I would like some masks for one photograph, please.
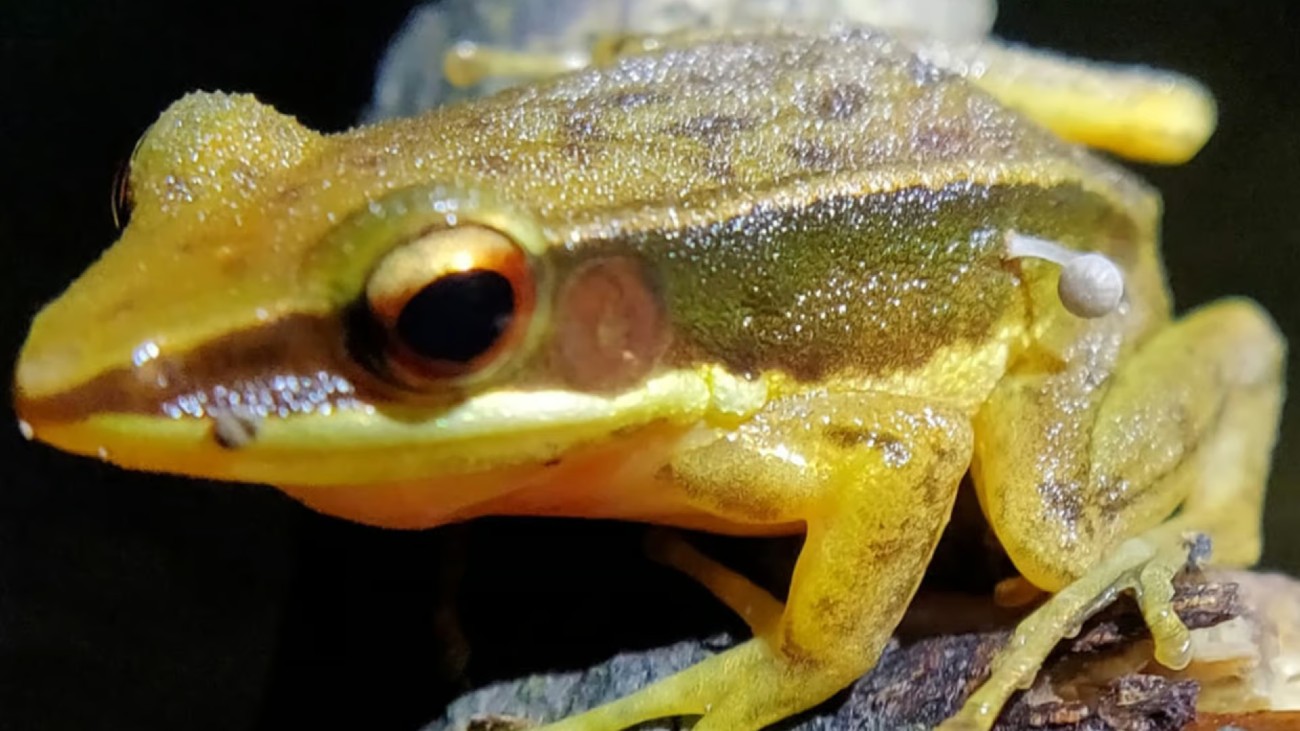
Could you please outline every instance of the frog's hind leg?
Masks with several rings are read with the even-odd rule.
[[[1259,553],[1263,493],[1282,400],[1283,343],[1275,327],[1259,307],[1240,300],[1208,306],[1154,336],[1113,374],[1090,372],[1087,359],[1058,373],[1029,372],[1008,377],[977,419],[975,482],[989,521],[1017,567],[1033,584],[1059,592],[1021,623],[1005,650],[995,659],[992,675],[946,728],[990,728],[1006,698],[1031,682],[1039,666],[1058,641],[1122,590],[1133,590],[1154,639],[1156,660],[1173,668],[1187,664],[1188,632],[1171,608],[1173,577],[1187,562],[1198,534],[1212,538],[1214,562],[1231,565],[1253,564]]]
[[[1179,669],[1188,663],[1190,648],[1189,632],[1171,608],[1174,592],[1172,578],[1188,563],[1197,544],[1197,538],[1190,535],[1175,541],[1167,532],[1158,530],[1124,543],[1084,576],[1053,596],[1019,624],[1003,649],[991,662],[990,676],[966,702],[959,713],[940,727],[941,731],[985,730],[991,728],[1003,706],[1014,692],[1029,687],[1041,665],[1062,638],[1071,636],[1087,618],[1108,604],[1122,591],[1131,590],[1137,595],[1140,609],[1156,643],[1158,658],[1166,666]]]
[[[552,731],[617,731],[657,717],[700,716],[695,731],[755,731],[823,702],[866,672],[875,662],[914,593],[948,517],[961,478],[970,462],[971,438],[969,414],[937,404],[879,394],[820,394],[771,404],[724,439],[690,449],[674,457],[670,479],[694,507],[736,523],[785,525],[803,521],[808,529],[784,607],[745,580],[676,542],[656,547],[660,557],[688,572],[749,618],[755,637],[625,698],[547,727]]]
[[[456,43],[443,57],[443,74],[450,84],[462,88],[472,87],[490,81],[497,82],[494,87],[541,80],[593,66],[606,66],[623,57],[658,50],[666,43],[678,43],[706,40],[718,34],[705,31],[658,36],[650,36],[613,32],[600,34],[586,47],[577,44],[567,49],[557,47],[545,50],[517,50],[501,46],[464,41]]]
[[[455,44],[443,57],[443,73],[448,82],[457,87],[470,87],[489,81],[521,83],[543,79],[578,70],[589,66],[592,60],[589,53],[579,50],[569,52],[555,51],[518,51],[500,46],[461,41]]]
[[[1217,124],[1217,110],[1212,96],[1201,84],[1185,76],[1142,67],[1095,63],[990,40],[973,43],[957,43],[940,40],[920,40],[912,44],[921,57],[966,78],[1005,105],[1014,108],[1063,138],[1140,161],[1168,164],[1184,163],[1203,147]]]

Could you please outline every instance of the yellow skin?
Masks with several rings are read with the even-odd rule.
[[[1280,406],[1283,341],[1266,314],[1248,301],[1219,302],[1173,322],[1157,249],[1158,196],[1126,172],[1058,136],[1168,163],[1193,155],[1213,126],[1213,104],[1190,81],[1074,65],[1008,49],[928,49],[869,34],[748,33],[681,43],[421,116],[322,136],[247,97],[196,93],[174,104],[143,139],[131,165],[132,218],[118,243],[36,319],[17,368],[16,404],[28,434],[59,447],[135,468],[276,485],[315,509],[374,525],[417,529],[494,513],[626,519],[742,535],[808,534],[784,604],[673,539],[656,542],[655,554],[701,580],[752,624],[753,639],[613,704],[557,722],[557,730],[615,731],[656,716],[698,715],[700,731],[758,729],[822,701],[871,668],[916,588],[968,470],[989,522],[1026,582],[1055,595],[1030,616],[951,728],[989,728],[1007,696],[1030,679],[1053,644],[1119,590],[1135,589],[1166,665],[1186,662],[1186,631],[1169,609],[1170,578],[1187,559],[1187,535],[1210,535],[1219,563],[1245,565],[1258,557],[1261,501]],[[381,323],[400,293],[503,249],[524,263],[508,338],[492,357],[455,372],[424,369]],[[1124,300],[1102,317],[1078,318],[1061,303],[1058,264],[1012,253],[1007,242],[1019,234],[1105,255],[1124,275]],[[963,68],[976,52],[997,58]],[[1048,62],[1070,71],[1035,75]]]

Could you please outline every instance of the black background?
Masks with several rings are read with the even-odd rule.
[[[438,681],[431,624],[440,562],[438,532],[390,534],[312,515],[268,489],[206,484],[122,472],[21,441],[16,429],[2,427],[0,442],[0,729],[217,729],[301,727],[414,728],[435,714],[447,686]],[[11,363],[35,309],[59,292],[115,235],[108,205],[113,177],[143,130],[168,103],[193,88],[249,91],[318,129],[348,127],[366,103],[378,55],[407,12],[408,3],[219,3],[7,0],[0,9],[0,245],[5,263],[0,298],[0,354]],[[1300,341],[1295,275],[1300,239],[1300,101],[1300,11],[1286,0],[1188,2],[1184,0],[1039,2],[1003,0],[998,28],[1005,37],[1107,60],[1150,63],[1187,72],[1205,81],[1220,99],[1221,131],[1194,162],[1182,168],[1143,170],[1167,196],[1166,254],[1172,285],[1182,309],[1233,292],[1261,299],[1294,341]],[[634,540],[614,528],[557,522],[493,521],[474,529],[472,542],[488,569],[470,584],[470,634],[497,637],[470,664],[477,680],[529,667],[537,657],[575,662],[570,641],[584,637],[599,656],[606,628],[651,617],[646,643],[718,625],[723,614],[693,608],[701,593],[684,580],[652,572],[632,578],[621,567],[641,561]],[[1297,424],[1291,408],[1282,434],[1269,507],[1267,565],[1300,572]]]

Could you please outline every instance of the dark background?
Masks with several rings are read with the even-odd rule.
[[[395,533],[361,528],[311,514],[268,489],[199,483],[123,472],[22,441],[5,410],[0,427],[0,729],[274,729],[300,726],[411,729],[435,715],[450,686],[440,680],[433,622],[441,569],[449,565],[439,532]],[[11,363],[35,309],[54,296],[115,237],[109,205],[113,177],[142,131],[168,103],[193,88],[250,91],[313,127],[337,131],[354,121],[368,99],[374,65],[409,4],[374,0],[338,10],[325,3],[226,2],[204,6],[170,2],[7,0],[0,9],[0,245],[6,265],[0,295],[0,360]],[[1300,68],[1297,7],[1286,0],[1003,2],[998,29],[1006,37],[1102,59],[1148,63],[1188,72],[1206,82],[1220,99],[1221,131],[1188,167],[1144,170],[1167,195],[1166,254],[1173,288],[1183,308],[1229,293],[1248,293],[1266,304],[1293,340],[1300,341],[1295,281],[1300,183]],[[479,567],[466,588],[468,634],[498,640],[479,647],[469,668],[476,681],[550,662],[582,662],[572,647],[579,638],[596,657],[617,645],[615,630],[624,623],[649,621],[643,643],[718,626],[724,614],[695,608],[703,593],[682,579],[653,571],[629,575],[623,567],[642,564],[635,539],[610,526],[494,520],[471,530],[469,541]],[[1281,438],[1269,506],[1267,565],[1300,573],[1300,460],[1295,409],[1290,410]]]

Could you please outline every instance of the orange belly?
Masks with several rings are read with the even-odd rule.
[[[489,515],[549,516],[630,520],[733,535],[782,535],[803,532],[802,523],[746,524],[727,520],[695,508],[667,468],[687,429],[660,425],[643,428],[594,445],[569,451],[563,458],[546,463],[522,464],[477,472],[437,476],[415,481],[347,486],[280,486],[284,492],[319,512],[370,525],[403,529],[427,528]]]

